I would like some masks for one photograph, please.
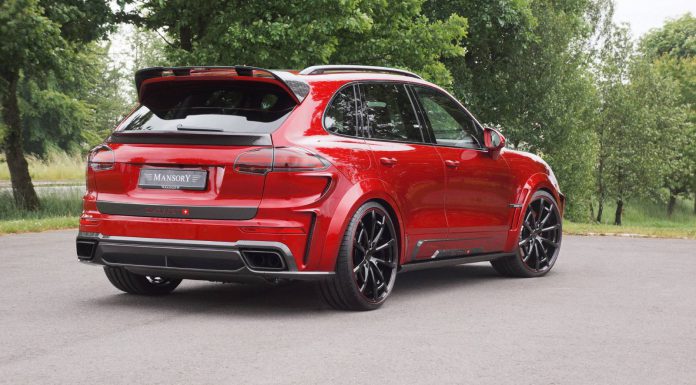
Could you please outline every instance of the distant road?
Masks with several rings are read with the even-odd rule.
[[[169,297],[145,298],[121,294],[108,283],[101,269],[77,263],[74,253],[74,231],[0,236],[0,384],[244,384],[261,383],[306,384],[412,384],[696,384],[696,241],[589,237],[566,237],[557,267],[543,279],[510,279],[498,277],[486,263],[398,275],[393,295],[381,310],[365,313],[337,312],[322,306],[310,285],[300,284],[278,287],[249,286],[188,281]]]

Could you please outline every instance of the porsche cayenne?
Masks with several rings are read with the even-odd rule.
[[[487,261],[503,276],[538,277],[548,273],[556,261],[561,243],[564,200],[551,168],[538,156],[505,148],[505,138],[495,129],[483,127],[462,104],[442,89],[409,71],[381,67],[329,65],[310,67],[300,71],[278,71],[244,66],[147,68],[135,74],[139,105],[88,155],[87,188],[77,241],[78,260],[102,266],[113,286],[130,294],[155,295],[171,293],[184,278],[225,282],[296,280],[314,280],[325,302],[338,309],[369,310],[381,306],[393,290],[398,273],[428,267]]]

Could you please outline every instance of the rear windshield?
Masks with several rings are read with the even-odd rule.
[[[194,81],[192,82],[164,82],[151,84],[147,88],[141,104],[116,130],[122,132],[163,131],[189,133],[202,132],[221,132],[267,134],[272,133],[283,123],[296,104],[286,91],[276,85],[257,82],[242,82]]]

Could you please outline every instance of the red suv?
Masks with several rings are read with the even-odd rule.
[[[110,282],[126,293],[152,295],[170,293],[184,279],[232,282],[255,280],[316,280],[323,298],[334,308],[364,310],[379,308],[393,290],[397,272],[444,265],[489,261],[498,272],[508,276],[535,277],[544,275],[553,267],[560,249],[564,197],[549,166],[537,156],[504,148],[505,138],[494,129],[483,127],[458,101],[442,89],[407,71],[380,67],[327,65],[310,67],[300,71],[277,71],[243,66],[150,68],[135,73],[140,104],[88,158],[87,187],[77,240],[77,255],[82,262],[102,265]]]

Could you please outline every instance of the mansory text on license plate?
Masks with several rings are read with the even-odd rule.
[[[197,170],[165,169],[154,169],[146,168],[140,170],[140,173],[138,186],[142,188],[159,189],[194,190],[205,190],[207,179],[207,171]]]

